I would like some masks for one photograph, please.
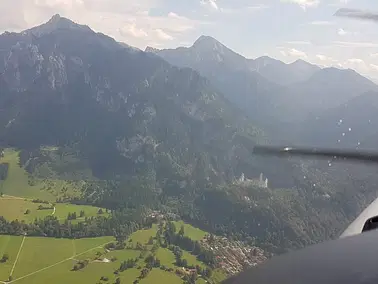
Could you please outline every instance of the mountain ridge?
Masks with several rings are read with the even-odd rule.
[[[372,195],[372,191],[356,192],[349,182],[342,183],[342,187],[334,187],[325,182],[326,176],[308,161],[294,161],[252,156],[253,145],[271,142],[257,122],[276,123],[270,115],[282,120],[285,116],[278,111],[280,99],[288,88],[271,82],[251,68],[250,62],[224,48],[220,48],[224,53],[205,58],[215,65],[198,63],[202,73],[192,68],[176,67],[163,59],[150,53],[126,48],[113,39],[102,34],[64,24],[56,29],[47,29],[34,35],[19,33],[0,35],[0,81],[2,93],[0,101],[0,147],[16,147],[20,152],[20,164],[27,169],[32,178],[58,178],[74,176],[85,184],[82,199],[73,201],[99,205],[127,218],[149,208],[175,214],[214,233],[253,243],[278,253],[336,236],[354,213],[361,208]],[[239,178],[256,179],[261,173],[269,179],[268,188],[262,188],[251,182],[241,183]],[[343,204],[347,197],[353,198],[357,205]],[[191,64],[191,55],[202,55],[188,52],[189,58],[177,57]],[[88,178],[79,172],[84,172],[94,179],[88,182]]]

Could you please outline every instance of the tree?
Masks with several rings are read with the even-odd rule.
[[[80,212],[80,218],[84,217],[85,215],[85,213],[82,209]]]
[[[150,237],[147,244],[150,245],[154,244],[153,243],[153,238],[151,235]]]
[[[115,284],[121,284],[121,282],[120,278],[117,278],[115,282]]]
[[[103,214],[103,210],[101,208],[98,210],[98,214],[101,215]]]
[[[183,267],[187,267],[188,265],[188,263],[186,259],[182,259],[181,263]]]
[[[145,278],[148,274],[150,270],[147,268],[143,268],[141,272],[140,278]]]
[[[213,270],[212,272],[212,269],[208,268],[205,268],[203,271],[203,276],[207,278],[211,278],[212,274]]]
[[[184,227],[182,224],[180,230],[178,234],[181,236],[184,236],[185,230],[184,232]]]
[[[192,272],[190,275],[189,281],[190,283],[194,283],[195,284],[198,277],[197,272]]]
[[[31,211],[28,209],[27,209],[24,214],[26,215],[30,214]]]
[[[1,263],[4,263],[8,261],[9,257],[9,255],[5,253],[0,260]]]
[[[137,250],[143,250],[143,247],[141,243],[137,242],[136,247]]]
[[[3,197],[4,195],[4,193],[2,191],[0,194],[0,197]]]

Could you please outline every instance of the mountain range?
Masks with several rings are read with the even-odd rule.
[[[332,67],[328,68],[322,68],[299,59],[289,65],[266,56],[255,59],[248,59],[234,52],[212,37],[202,35],[191,47],[159,50],[147,47],[146,51],[156,54],[174,65],[181,67],[190,67],[209,79],[215,87],[222,91],[229,100],[246,111],[251,119],[269,133],[272,138],[276,134],[274,140],[279,141],[283,138],[291,143],[304,143],[301,138],[304,134],[298,130],[303,128],[303,121],[312,120],[323,115],[325,111],[338,107],[359,96],[370,91],[377,91],[377,86],[372,82],[351,69],[343,70]]]
[[[251,61],[234,52],[213,38],[202,36],[191,47],[168,50],[148,49],[144,52],[55,14],[46,24],[18,33],[3,33],[0,39],[0,146],[17,148],[22,154],[21,164],[35,177],[89,180],[98,185],[84,188],[81,202],[97,204],[113,210],[133,210],[141,206],[178,214],[187,221],[212,232],[251,242],[275,252],[302,246],[336,236],[347,223],[374,195],[374,190],[358,179],[353,181],[339,168],[332,172],[325,165],[306,161],[257,157],[251,154],[252,147],[257,144],[290,141],[297,143],[319,137],[334,130],[326,124],[337,119],[331,114],[337,110],[346,117],[362,110],[369,103],[369,115],[374,115],[376,85],[352,70],[324,69],[300,60],[288,65],[265,56]],[[255,181],[261,173],[269,179],[268,187],[257,186]],[[378,184],[374,176],[369,176],[371,184]],[[364,132],[365,136],[374,135],[373,130]],[[309,131],[308,125],[314,125],[313,131]],[[360,105],[354,101],[367,102]],[[247,180],[240,179],[244,174]]]

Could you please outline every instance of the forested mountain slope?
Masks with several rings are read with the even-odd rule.
[[[46,179],[50,178],[83,181],[82,195],[71,202],[89,203],[114,210],[118,221],[142,215],[146,208],[182,216],[186,220],[215,233],[249,241],[277,252],[336,236],[350,218],[372,196],[371,191],[363,197],[348,188],[345,192],[324,182],[324,173],[299,160],[284,160],[252,156],[251,149],[257,143],[266,143],[269,139],[253,119],[231,101],[230,89],[240,90],[248,85],[243,94],[248,97],[251,89],[261,91],[261,96],[253,98],[256,113],[254,117],[262,113],[272,97],[280,96],[280,87],[254,71],[247,73],[244,59],[231,53],[230,60],[223,60],[224,78],[228,78],[229,70],[225,68],[230,65],[236,82],[223,90],[193,69],[174,67],[156,55],[127,47],[102,34],[95,33],[86,26],[81,26],[57,15],[44,25],[19,33],[5,33],[0,36],[0,140],[1,146],[17,148],[20,152],[20,163],[33,178]],[[255,184],[261,172],[269,179],[268,188]],[[356,200],[356,208],[345,207],[346,197]],[[241,184],[237,182],[242,173],[254,183]]]

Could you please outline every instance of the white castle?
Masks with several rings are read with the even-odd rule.
[[[265,181],[264,178],[263,173],[261,173],[259,179],[249,179],[245,178],[245,174],[243,172],[240,177],[237,179],[235,183],[237,184],[248,185],[256,185],[262,188],[268,188],[268,178],[265,178]]]

